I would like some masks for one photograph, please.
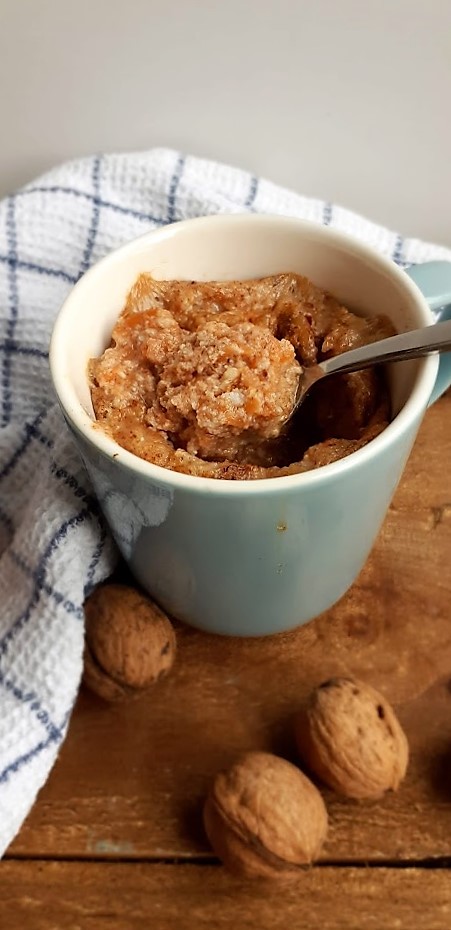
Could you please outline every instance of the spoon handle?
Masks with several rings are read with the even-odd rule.
[[[386,362],[420,357],[435,351],[451,351],[451,321],[444,321],[419,329],[400,334],[351,350],[320,363],[320,367],[326,375],[338,372],[346,373],[367,368],[379,362]]]

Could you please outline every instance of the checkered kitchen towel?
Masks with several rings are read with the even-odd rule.
[[[0,855],[4,852],[25,818],[49,772],[65,737],[81,677],[83,640],[83,600],[90,589],[111,572],[117,556],[96,507],[88,481],[54,400],[48,371],[48,347],[53,321],[68,291],[89,266],[111,250],[152,228],[197,215],[251,211],[299,216],[352,233],[401,264],[451,257],[451,251],[397,235],[330,203],[308,199],[236,169],[159,148],[143,154],[112,155],[79,160],[55,169],[0,203],[0,757]]]

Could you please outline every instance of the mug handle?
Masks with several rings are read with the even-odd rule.
[[[433,314],[435,322],[451,319],[451,262],[441,261],[431,261],[412,266],[405,269],[406,272],[422,292]],[[435,402],[451,385],[451,351],[441,355],[436,382],[429,401],[429,405]]]

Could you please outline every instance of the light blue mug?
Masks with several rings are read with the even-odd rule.
[[[434,262],[404,271],[363,244],[335,230],[295,219],[253,215],[207,217],[175,224],[150,233],[109,255],[80,280],[63,305],[54,328],[50,357],[54,385],[65,416],[74,435],[112,534],[137,580],[170,614],[192,625],[214,633],[244,636],[272,634],[305,623],[333,605],[348,589],[365,563],[401,476],[427,405],[451,383],[451,357],[434,357],[392,365],[388,372],[394,416],[389,426],[367,446],[344,459],[314,471],[288,477],[253,481],[214,480],[179,474],[145,462],[120,447],[94,424],[87,375],[87,361],[103,351],[130,288],[139,272],[148,271],[158,278],[210,280],[242,279],[287,271],[302,273],[337,296],[345,304],[369,316],[383,312],[391,317],[398,332],[429,324],[451,311],[451,263]]]

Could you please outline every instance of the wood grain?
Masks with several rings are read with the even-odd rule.
[[[80,696],[60,758],[23,829],[9,851],[11,856],[151,859],[209,856],[201,826],[200,809],[210,778],[242,750],[261,747],[294,758],[291,720],[309,687],[331,674],[353,671],[405,702],[399,711],[411,744],[412,759],[408,777],[399,793],[377,803],[362,806],[327,796],[332,824],[323,858],[338,861],[383,861],[451,856],[451,696],[446,677],[421,697],[412,700],[441,676],[451,675],[451,399],[448,395],[429,411],[403,481],[369,563],[351,591],[334,610],[296,633],[262,640],[232,640],[209,636],[184,628],[179,629],[179,652],[176,671],[141,703],[111,708],[85,693]]]
[[[249,748],[266,748],[295,759],[290,717],[268,721],[254,709],[248,717],[235,706],[235,721],[219,706],[197,703],[195,723],[191,722],[192,705],[164,700],[150,708],[146,703],[119,708],[104,708],[85,695],[80,700],[69,737],[58,762],[31,815],[9,851],[12,855],[132,858],[189,857],[210,854],[201,826],[201,807],[209,782],[218,769],[230,763],[239,751]],[[412,758],[408,775],[399,792],[379,802],[359,803],[341,800],[325,792],[332,823],[323,858],[343,861],[413,859],[451,855],[451,694],[447,683],[442,683],[418,700],[403,708],[400,715],[410,740]]]
[[[412,930],[415,926],[429,930],[449,930],[451,923],[451,885],[449,873],[444,870],[337,868],[315,868],[300,874],[294,885],[285,888],[245,884],[230,878],[222,867],[112,863],[28,863],[8,862],[1,866],[0,926],[34,930],[145,930],[151,927],[161,930],[203,930],[237,927],[241,930],[318,930]]]

